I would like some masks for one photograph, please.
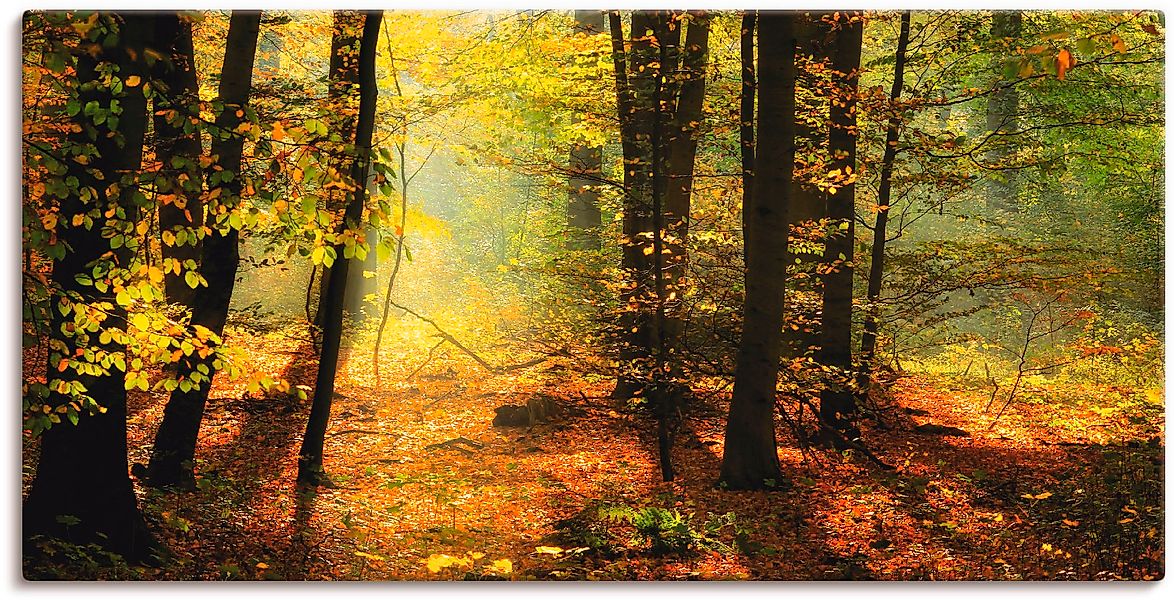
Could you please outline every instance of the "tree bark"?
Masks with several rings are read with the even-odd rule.
[[[853,289],[853,274],[856,156],[856,108],[863,28],[863,14],[841,12],[832,52],[833,79],[835,89],[830,109],[829,153],[831,169],[846,177],[846,182],[828,197],[829,234],[827,238],[825,254],[828,271],[824,276],[822,337],[818,358],[830,376],[821,392],[820,419],[823,425],[834,429],[850,440],[858,436],[853,427],[856,409],[851,376],[852,365],[851,336]]]
[[[324,437],[328,426],[342,334],[343,297],[347,284],[351,260],[344,257],[344,244],[335,245],[336,257],[327,290],[322,299],[324,319],[322,348],[311,410],[298,461],[298,481],[300,485],[315,486],[330,483],[323,470]],[[356,126],[353,135],[355,150],[350,175],[353,187],[341,227],[356,230],[360,228],[367,189],[366,183],[370,167],[372,140],[378,91],[375,75],[376,44],[382,19],[382,11],[367,11],[363,13],[345,13],[335,12],[337,38],[353,40],[360,16],[362,20],[362,31],[357,58],[353,63],[360,99]],[[354,44],[332,44],[343,52]]]
[[[571,149],[569,161],[569,194],[567,208],[567,225],[568,231],[567,248],[573,250],[598,250],[601,243],[600,239],[601,213],[598,202],[599,193],[595,186],[599,185],[602,174],[602,147],[578,143]],[[575,10],[575,32],[587,35],[594,35],[602,32],[604,27],[603,11]]]
[[[192,309],[198,293],[185,280],[184,273],[197,268],[201,257],[202,237],[198,232],[203,222],[204,210],[201,197],[203,186],[199,161],[202,151],[199,131],[190,118],[200,115],[198,83],[195,67],[191,22],[177,13],[161,13],[156,20],[156,38],[166,59],[157,63],[154,84],[163,84],[165,89],[156,88],[154,98],[155,153],[160,169],[156,185],[160,194],[158,214],[160,232],[179,233],[186,243],[162,243],[162,258],[187,263],[180,272],[165,269],[164,287],[166,300]]]
[[[74,324],[74,316],[63,315],[55,301],[50,330],[51,342],[48,370],[50,379],[80,382],[102,411],[93,413],[81,407],[76,425],[61,422],[42,433],[36,474],[23,508],[23,535],[26,542],[38,535],[57,537],[78,544],[96,543],[134,562],[150,562],[157,544],[141,515],[128,472],[127,453],[127,393],[124,387],[125,370],[111,364],[106,374],[69,376],[57,369],[60,361],[93,346],[114,354],[125,353],[126,345],[113,341],[102,344]],[[78,179],[78,190],[89,188],[86,200],[78,192],[60,199],[59,235],[67,250],[62,258],[53,260],[52,279],[65,296],[87,304],[107,303],[105,328],[126,328],[128,312],[116,302],[113,285],[104,291],[78,282],[75,275],[93,273],[92,267],[110,271],[132,268],[134,253],[126,244],[114,249],[102,235],[104,228],[133,227],[146,200],[138,190],[148,112],[141,85],[125,85],[119,93],[102,83],[101,65],[118,65],[117,78],[148,80],[143,51],[154,28],[154,15],[133,12],[100,15],[119,36],[115,45],[82,42],[77,57],[78,100],[83,107],[94,101],[99,108],[110,108],[116,99],[122,106],[116,125],[108,119],[100,124],[82,111],[72,118],[77,128],[67,139],[78,148],[92,143],[96,151],[88,166],[67,160],[67,175]],[[72,394],[60,392],[51,382],[47,404],[55,408],[79,401]],[[92,226],[71,225],[72,216],[94,214]],[[121,184],[117,195],[108,195],[112,181]],[[117,209],[126,215],[112,216]]]
[[[786,231],[791,179],[793,174],[795,123],[795,48],[794,15],[784,12],[763,12],[758,19],[759,86],[758,133],[751,205],[742,207],[746,228],[746,293],[743,315],[743,330],[737,358],[734,388],[725,435],[725,447],[719,480],[731,489],[761,489],[781,484],[783,476],[778,458],[774,424],[776,390],[782,339],[784,285],[787,268],[787,238],[778,232]]]
[[[907,10],[901,13],[900,28],[894,62],[894,77],[890,95],[890,116],[886,130],[886,139],[878,185],[877,214],[873,231],[873,240],[866,296],[867,306],[864,317],[860,356],[860,373],[857,380],[857,393],[863,396],[867,392],[873,370],[880,317],[878,304],[883,282],[888,216],[891,204],[892,177],[903,119],[898,102],[903,90],[904,71],[910,32],[911,13]]]
[[[703,118],[702,107],[705,93],[710,15],[703,12],[694,12],[689,14],[679,68],[673,78],[677,82],[675,104],[671,96],[665,104],[671,112],[667,115],[668,131],[662,144],[664,149],[663,234],[666,283],[664,293],[667,314],[663,342],[671,355],[678,351],[684,331],[684,322],[677,310],[686,287],[687,244],[695,161],[698,145],[698,128]]]
[[[1015,135],[1019,130],[1019,92],[1017,86],[1007,86],[995,90],[989,97],[986,118],[988,131]],[[995,210],[1010,213],[1018,213],[1018,184],[1017,175],[1014,170],[1004,169],[992,171],[988,183],[988,206]],[[1005,40],[1011,49],[1022,33],[1023,11],[996,11],[992,17],[991,38]],[[1000,139],[985,157],[986,163],[996,168],[1005,167],[1010,154],[1009,142]],[[996,60],[996,68],[1001,68],[1002,60]]]
[[[791,181],[791,202],[788,208],[789,296],[784,334],[784,356],[790,358],[813,357],[819,348],[822,296],[818,271],[824,260],[822,251],[826,236],[823,221],[828,216],[827,194],[814,184],[829,170],[826,145],[828,130],[823,119],[814,115],[827,115],[829,91],[822,75],[829,59],[827,42],[830,32],[824,18],[830,18],[832,13],[800,13],[795,16],[796,38],[798,42],[797,70],[796,171]]]
[[[651,312],[654,293],[652,286],[652,214],[653,160],[651,142],[655,113],[654,97],[659,69],[653,69],[660,54],[652,42],[654,37],[651,11],[632,11],[630,50],[624,51],[623,35],[618,14],[613,13],[611,19],[614,60],[616,64],[617,100],[624,156],[623,243],[621,263],[626,281],[620,296],[623,313],[619,320],[621,328],[621,346],[619,352],[620,373],[612,395],[619,400],[645,395],[651,374],[655,329]]]
[[[230,179],[220,177],[214,185],[209,181],[210,190],[221,189],[216,202],[230,210],[237,205],[242,192],[241,165],[244,139],[233,132],[244,119],[236,114],[248,107],[261,15],[255,11],[233,11],[230,20],[218,98],[222,106],[213,130],[211,151],[215,160],[212,172],[233,173]],[[207,371],[206,381],[187,391],[178,388],[172,392],[155,440],[146,480],[152,486],[191,486],[194,482],[192,465],[201,421],[215,372],[215,354],[202,358],[194,353],[180,363],[177,378],[191,380],[202,364]],[[214,212],[210,211],[207,223],[211,230],[203,245],[200,272],[209,285],[200,289],[191,320],[192,326],[202,326],[218,336],[223,334],[239,264],[239,231],[223,221],[218,222]]]

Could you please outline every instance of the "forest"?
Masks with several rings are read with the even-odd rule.
[[[22,377],[21,565],[25,580],[1152,580],[1164,578],[1164,16],[1157,11],[226,10],[178,12],[26,11],[22,23],[21,253]]]

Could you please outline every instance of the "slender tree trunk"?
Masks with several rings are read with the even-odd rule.
[[[798,41],[797,74],[796,171],[791,181],[791,202],[788,208],[789,264],[787,316],[784,332],[784,356],[790,358],[813,357],[820,345],[820,327],[822,308],[822,292],[818,272],[824,262],[823,249],[826,239],[823,221],[828,216],[827,194],[814,184],[828,172],[827,147],[828,131],[824,115],[828,114],[828,87],[823,75],[827,67],[829,26],[822,20],[833,13],[800,13],[795,16],[796,37]]]
[[[162,84],[164,89],[156,88],[154,97],[155,158],[161,164],[157,184],[159,193],[159,232],[168,232],[161,247],[164,261],[171,259],[184,264],[182,271],[164,269],[165,294],[168,301],[193,308],[197,290],[186,283],[184,273],[197,268],[200,261],[203,235],[198,233],[203,222],[204,210],[201,197],[203,189],[199,157],[203,154],[199,132],[190,117],[200,115],[198,83],[195,69],[191,22],[177,13],[161,13],[157,19],[155,36],[166,59],[157,63],[155,85]]]
[[[602,174],[602,147],[578,143],[571,149],[569,163],[570,168],[569,187],[569,195],[567,207],[567,225],[568,229],[567,248],[573,250],[598,250],[601,243],[600,239],[601,213],[598,202],[600,194],[595,187],[599,185]],[[594,35],[602,32],[604,27],[603,11],[575,10],[575,32],[587,35]]]
[[[651,375],[655,328],[651,311],[654,293],[652,286],[652,149],[650,144],[656,108],[653,103],[659,69],[654,68],[660,53],[652,42],[654,38],[652,16],[649,11],[632,11],[630,50],[625,53],[619,16],[613,13],[611,20],[614,59],[616,63],[617,99],[624,159],[623,240],[622,265],[626,281],[621,293],[622,315],[620,319],[622,341],[619,355],[621,372],[612,396],[621,400],[644,395]]]
[[[895,55],[893,84],[890,95],[890,116],[886,131],[886,139],[879,177],[876,220],[873,230],[873,240],[866,295],[867,303],[863,326],[860,356],[860,373],[857,380],[858,394],[866,394],[873,370],[877,337],[879,328],[879,300],[883,281],[885,252],[887,240],[887,223],[891,202],[892,176],[899,143],[900,130],[903,123],[902,112],[898,104],[903,88],[904,70],[909,39],[911,14],[908,10],[901,13],[900,30]]]
[[[112,341],[102,344],[75,326],[74,316],[62,314],[55,301],[50,331],[52,337],[48,368],[50,380],[78,381],[102,410],[93,414],[80,406],[77,424],[60,423],[42,433],[37,471],[23,509],[23,536],[49,535],[80,544],[96,543],[135,562],[149,561],[157,544],[142,518],[127,470],[127,393],[124,388],[125,370],[111,364],[106,375],[71,374],[68,369],[59,370],[59,362],[93,346],[112,354],[124,354],[125,344]],[[68,138],[77,148],[92,144],[96,152],[86,166],[66,160],[69,177],[77,177],[79,190],[89,189],[88,197],[70,195],[60,200],[59,241],[68,249],[62,258],[53,260],[52,279],[66,297],[88,304],[107,303],[105,327],[125,328],[128,312],[116,302],[113,285],[104,291],[78,282],[75,276],[100,268],[113,274],[130,267],[135,253],[125,245],[115,248],[101,235],[107,227],[134,226],[144,201],[137,187],[148,115],[141,85],[125,85],[118,93],[102,83],[101,65],[118,65],[117,77],[125,83],[133,76],[146,82],[148,74],[143,59],[156,16],[136,12],[101,15],[102,20],[116,25],[117,44],[83,43],[76,65],[79,104],[110,108],[116,99],[122,106],[115,126],[109,119],[99,123],[83,111],[72,118],[78,130]],[[47,405],[56,408],[79,402],[72,394],[64,393],[51,382]],[[94,214],[91,226],[71,224],[73,215]],[[109,195],[113,181],[121,185],[117,195]],[[108,218],[116,209],[123,211],[126,217]]]
[[[667,311],[664,343],[672,354],[677,352],[685,324],[677,310],[686,286],[687,245],[694,169],[698,143],[698,127],[703,118],[702,107],[705,91],[710,16],[703,12],[690,13],[679,68],[673,78],[677,81],[675,109],[670,96],[666,104],[672,112],[667,116],[668,128],[663,142],[665,171],[663,200],[664,240],[667,283],[665,287]]]
[[[989,97],[986,118],[988,131],[1014,134],[1019,131],[1019,96],[1018,87],[1010,86],[995,90]],[[988,206],[996,210],[1011,213],[1018,212],[1018,180],[1015,170],[993,170],[989,176],[988,195]],[[1014,48],[1022,33],[1023,11],[996,11],[993,16],[990,37],[1005,41],[1009,48]],[[1004,167],[1010,154],[1009,148],[1011,143],[1005,140],[997,140],[993,148],[985,157],[986,162],[996,167]],[[1001,68],[1002,61],[1000,52],[999,59],[994,62]]]
[[[220,189],[216,203],[231,209],[239,203],[243,187],[241,169],[243,138],[233,133],[243,120],[237,113],[248,107],[261,15],[255,11],[233,11],[230,20],[218,98],[224,107],[216,119],[211,149],[214,160],[212,173],[222,172],[234,174],[231,178],[218,177],[215,184],[209,182],[210,190]],[[194,353],[180,363],[177,378],[189,380],[206,368],[208,374],[194,387],[186,391],[179,387],[172,392],[156,437],[145,481],[154,486],[189,486],[194,483],[192,465],[201,421],[216,370],[215,354],[202,357]],[[205,328],[218,336],[222,336],[228,313],[239,263],[239,231],[210,213],[207,223],[212,232],[204,240],[200,272],[209,285],[200,288],[190,324]]]
[[[731,489],[760,489],[781,484],[783,476],[778,458],[774,424],[777,379],[782,341],[784,286],[787,268],[787,237],[778,233],[786,230],[791,178],[793,173],[795,124],[795,54],[794,15],[786,12],[764,12],[758,18],[759,83],[758,134],[751,204],[742,208],[746,227],[746,291],[742,337],[738,351],[734,388],[727,425],[720,480]]]
[[[298,482],[303,485],[314,486],[330,483],[323,470],[324,437],[328,426],[342,333],[343,297],[347,284],[351,260],[344,258],[344,246],[340,244],[335,247],[337,258],[333,265],[327,290],[322,299],[324,319],[322,348],[312,406],[298,461]],[[352,39],[360,17],[362,21],[362,34],[354,64],[360,99],[354,138],[355,155],[353,159],[350,178],[354,188],[347,205],[342,227],[356,229],[360,227],[367,190],[366,183],[370,167],[372,141],[378,92],[375,74],[375,53],[383,11],[367,11],[363,13],[335,13],[337,36]],[[351,45],[344,44],[341,52]]]
[[[854,230],[856,157],[856,106],[863,28],[863,14],[841,12],[839,27],[831,54],[835,89],[830,111],[829,153],[832,172],[838,171],[848,180],[827,198],[830,230],[826,244],[826,257],[828,272],[824,277],[824,304],[821,346],[818,355],[820,363],[829,370],[830,377],[821,393],[820,419],[823,424],[844,434],[849,440],[857,437],[853,424],[856,409],[850,374],[852,369],[851,332],[852,323]]]

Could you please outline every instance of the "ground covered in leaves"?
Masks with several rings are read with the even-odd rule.
[[[378,386],[365,353],[345,356],[326,442],[326,468],[335,485],[307,495],[295,487],[296,458],[309,405],[292,394],[248,394],[242,382],[217,381],[201,432],[197,489],[186,493],[139,490],[150,520],[172,553],[163,568],[137,570],[135,576],[150,579],[680,579],[1149,579],[1163,576],[1162,468],[1164,437],[1162,405],[1139,391],[1098,386],[1056,388],[1012,404],[996,422],[986,389],[971,381],[910,375],[897,378],[878,400],[878,417],[864,421],[865,440],[894,470],[884,470],[862,457],[800,448],[795,439],[780,426],[781,456],[788,479],[779,492],[728,492],[714,486],[721,456],[727,396],[704,393],[688,412],[674,451],[677,481],[660,482],[649,418],[608,400],[609,381],[581,377],[573,362],[554,361],[504,374],[490,374],[458,353],[441,353],[408,378],[420,363],[387,366]],[[313,349],[291,336],[237,332],[231,342],[249,350],[257,369],[302,385],[312,384],[315,366]],[[166,395],[137,393],[130,398],[131,462],[146,462]],[[495,407],[553,397],[557,414],[530,427],[493,427]],[[26,480],[35,451],[26,451]]]

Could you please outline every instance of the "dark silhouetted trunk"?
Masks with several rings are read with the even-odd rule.
[[[684,330],[684,322],[677,311],[686,286],[687,244],[694,168],[698,144],[698,128],[703,118],[702,109],[705,92],[710,16],[702,11],[689,14],[683,47],[680,52],[680,66],[669,79],[668,93],[676,95],[675,101],[671,94],[663,104],[670,112],[660,121],[667,124],[662,145],[664,150],[663,233],[666,283],[661,293],[666,307],[663,343],[670,355],[678,352]],[[685,20],[677,20],[677,29]]]
[[[52,408],[78,402],[72,394],[59,392],[52,380],[79,381],[103,411],[92,414],[82,407],[76,425],[63,421],[42,433],[36,474],[23,507],[23,535],[26,541],[37,534],[57,537],[79,544],[96,543],[135,562],[149,561],[156,544],[141,515],[127,469],[127,393],[124,387],[125,370],[111,364],[106,375],[80,374],[57,366],[62,359],[92,346],[121,356],[126,345],[112,341],[101,343],[73,327],[75,317],[63,314],[54,300],[50,330],[51,339],[48,369],[51,392],[45,402]],[[115,128],[109,119],[97,124],[85,111],[71,118],[79,129],[68,138],[77,148],[92,143],[97,155],[91,155],[88,167],[66,160],[68,174],[91,192],[86,199],[74,194],[60,199],[59,241],[69,249],[62,258],[53,260],[52,280],[65,294],[89,303],[107,303],[105,327],[126,327],[128,311],[116,302],[113,285],[104,291],[78,282],[75,275],[92,273],[92,267],[106,270],[131,268],[135,252],[124,244],[115,249],[103,235],[105,227],[137,223],[144,198],[137,192],[148,113],[141,85],[126,85],[116,94],[97,71],[100,63],[118,64],[117,78],[148,80],[143,51],[154,28],[154,15],[133,13],[101,15],[102,20],[117,24],[118,43],[106,47],[102,42],[82,44],[76,67],[80,106],[109,107],[115,99],[123,106]],[[94,215],[92,226],[72,225],[72,215]],[[108,195],[112,181],[120,184],[118,195]],[[114,209],[124,210],[125,218],[111,219]]]
[[[360,98],[356,125],[353,135],[355,152],[349,178],[354,186],[347,204],[342,227],[354,230],[360,229],[367,188],[366,183],[370,168],[372,140],[378,91],[375,75],[376,44],[382,19],[382,11],[335,12],[335,51],[347,52],[354,47],[355,34],[361,21],[362,25],[357,57],[344,61],[349,71],[353,68]],[[322,346],[311,411],[299,455],[297,480],[302,485],[315,486],[329,483],[323,470],[324,437],[328,426],[342,333],[343,299],[352,260],[344,258],[344,245],[338,244],[335,248],[337,258],[332,267],[327,289],[321,301],[323,315]]]
[[[632,32],[628,52],[624,51],[623,33],[618,14],[612,13],[610,23],[617,82],[617,107],[621,126],[624,172],[622,266],[626,282],[620,295],[622,307],[619,358],[620,374],[613,392],[615,398],[626,399],[644,395],[651,375],[655,329],[651,312],[654,294],[652,268],[652,157],[651,139],[655,114],[654,97],[659,69],[653,68],[660,54],[653,44],[652,14],[648,11],[633,11],[631,24]]]
[[[1006,168],[1013,138],[997,139],[994,146],[985,157],[986,162],[995,169],[988,174],[988,206],[997,210],[1013,213],[1018,211],[1018,183],[1016,170]],[[986,118],[988,131],[1015,135],[1019,130],[1019,94],[1017,85],[997,88],[989,97]],[[990,36],[997,41],[1002,41],[1006,46],[997,50],[996,68],[1001,68],[1003,58],[1002,49],[1013,50],[1022,33],[1023,11],[996,11],[993,16]]]
[[[836,190],[828,196],[829,233],[827,237],[825,255],[828,271],[824,277],[822,331],[821,346],[817,357],[828,375],[821,393],[820,418],[823,425],[834,429],[850,440],[858,436],[853,425],[856,407],[853,393],[851,335],[852,318],[855,188],[853,181],[856,175],[856,107],[863,27],[863,14],[842,11],[839,15],[840,21],[831,52],[834,89],[829,115],[830,127],[828,149],[831,172],[838,171],[844,179]]]
[[[858,394],[866,394],[873,370],[880,315],[878,303],[883,282],[888,216],[891,205],[892,176],[898,148],[900,132],[903,123],[902,112],[898,104],[903,88],[904,70],[910,31],[911,11],[904,11],[901,16],[899,37],[895,53],[894,77],[890,95],[890,116],[886,130],[886,138],[879,177],[877,203],[877,214],[873,231],[873,240],[866,295],[867,303],[863,325],[860,356],[860,373],[857,380]]]
[[[214,162],[211,171],[233,173],[231,178],[220,177],[208,188],[221,190],[216,202],[230,208],[238,204],[243,187],[241,172],[243,138],[232,133],[243,120],[237,113],[248,106],[261,14],[254,11],[233,11],[230,20],[219,92],[223,108],[216,119],[211,149]],[[146,479],[153,486],[190,486],[193,482],[193,460],[200,424],[215,373],[214,354],[202,358],[194,353],[181,361],[177,378],[189,380],[204,367],[208,373],[199,384],[186,391],[179,387],[172,392],[156,437]],[[216,219],[211,212],[207,223],[212,232],[204,240],[200,270],[208,286],[200,288],[191,321],[193,326],[200,326],[222,336],[232,296],[239,262],[239,231]]]
[[[828,172],[827,147],[828,84],[824,75],[829,60],[827,43],[830,35],[829,25],[822,19],[831,17],[831,13],[799,13],[794,16],[797,41],[796,160],[795,172],[791,182],[791,197],[788,209],[789,261],[788,296],[783,355],[792,359],[805,356],[812,357],[819,347],[822,306],[822,292],[818,272],[824,261],[823,252],[825,237],[824,221],[827,217],[827,194],[816,185]]]
[[[161,52],[167,58],[156,63],[155,86],[154,106],[155,155],[161,167],[156,184],[159,194],[158,220],[160,232],[168,232],[161,247],[164,261],[175,260],[184,265],[181,271],[164,268],[165,295],[168,302],[194,307],[197,291],[186,282],[184,274],[196,269],[200,261],[202,241],[198,231],[203,224],[204,209],[201,197],[203,187],[199,159],[202,153],[199,130],[191,118],[200,114],[198,85],[195,67],[191,21],[177,13],[161,13],[157,18],[155,35]]]
[[[601,212],[599,206],[599,193],[596,186],[600,184],[602,173],[602,147],[578,143],[571,149],[569,163],[569,194],[567,208],[567,225],[568,229],[567,248],[573,250],[599,250],[600,244]],[[575,10],[575,33],[585,35],[594,35],[602,32],[604,28],[603,11]]]
[[[783,478],[777,452],[774,423],[777,381],[782,341],[784,286],[787,268],[787,237],[779,234],[786,231],[791,178],[793,174],[795,122],[795,40],[792,13],[764,12],[759,17],[758,30],[759,80],[758,133],[751,204],[743,207],[745,226],[746,293],[743,316],[743,330],[737,358],[734,388],[726,431],[720,481],[731,489],[762,489],[780,485]]]

